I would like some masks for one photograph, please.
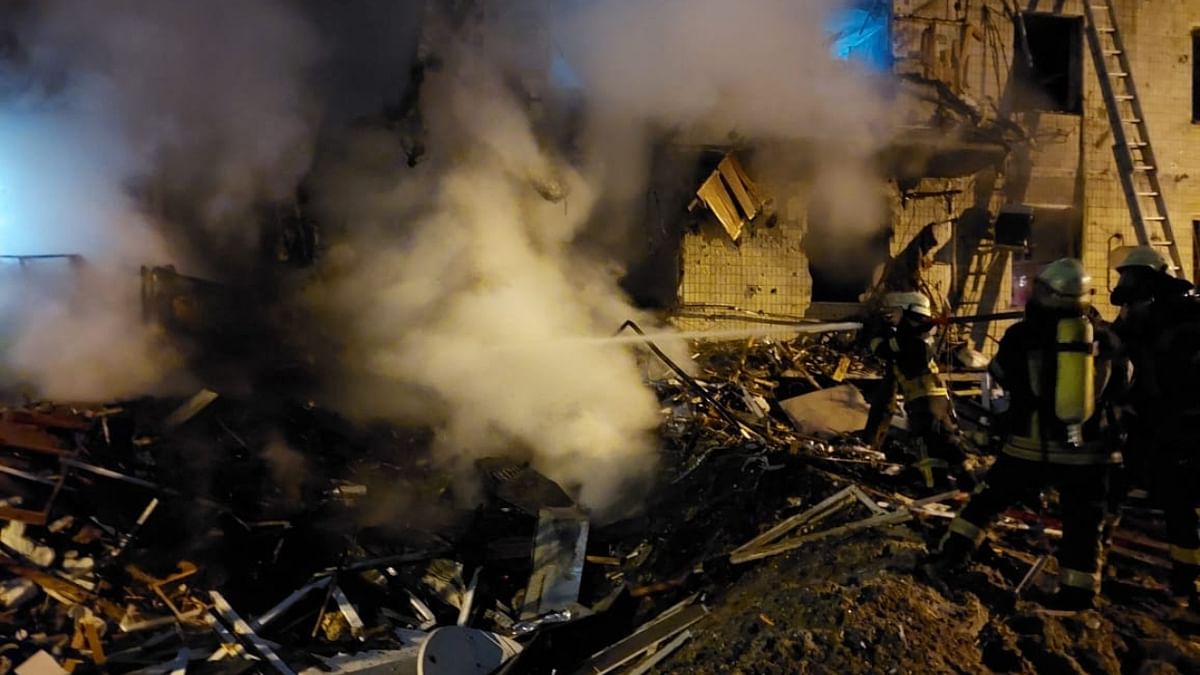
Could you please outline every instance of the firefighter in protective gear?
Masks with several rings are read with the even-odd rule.
[[[1200,611],[1200,519],[1197,515],[1200,499],[1195,486],[1200,477],[1200,396],[1196,383],[1200,377],[1200,301],[1187,281],[1173,276],[1165,260],[1152,246],[1135,247],[1117,268],[1121,278],[1112,294],[1112,303],[1122,307],[1121,316],[1114,326],[1134,363],[1134,382],[1129,400],[1133,413],[1129,423],[1128,456],[1133,481],[1143,480],[1164,510],[1172,563],[1171,588],[1176,597]]]
[[[888,361],[891,378],[902,394],[910,433],[918,441],[914,467],[928,488],[947,485],[952,477],[962,486],[968,487],[974,483],[965,466],[967,443],[959,431],[951,400],[935,361],[931,336],[933,329],[931,303],[925,295],[918,292],[898,292],[886,294],[883,305],[885,321],[869,341],[871,350]]]
[[[1106,518],[1110,472],[1121,460],[1110,403],[1125,391],[1129,373],[1112,332],[1089,309],[1089,279],[1078,260],[1064,258],[1045,267],[1037,277],[1024,319],[1008,329],[988,370],[1009,394],[1010,407],[998,422],[1004,440],[999,457],[959,516],[952,522],[936,559],[924,569],[934,577],[963,568],[984,538],[987,526],[1009,505],[1037,495],[1048,484],[1059,488],[1064,536],[1058,553],[1060,591],[1054,603],[1068,610],[1091,606],[1100,586],[1102,528]]]
[[[1118,284],[1112,292],[1110,299],[1113,305],[1129,309],[1149,302],[1157,297],[1182,296],[1193,289],[1186,280],[1175,278],[1170,271],[1170,267],[1163,256],[1153,246],[1139,246],[1130,251],[1116,267],[1119,274]]]

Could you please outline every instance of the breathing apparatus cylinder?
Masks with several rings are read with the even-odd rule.
[[[1067,427],[1068,442],[1077,446],[1082,444],[1082,425],[1094,414],[1095,365],[1093,325],[1085,315],[1091,291],[1090,278],[1080,260],[1064,257],[1043,268],[1036,278],[1032,303],[1061,316],[1056,322],[1053,349],[1056,361],[1054,388],[1054,417]]]
[[[1055,348],[1057,363],[1055,390],[1055,414],[1059,421],[1068,426],[1069,440],[1077,445],[1082,443],[1082,424],[1094,414],[1095,361],[1092,324],[1085,316],[1061,318],[1057,323]]]

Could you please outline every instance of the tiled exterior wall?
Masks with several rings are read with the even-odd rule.
[[[1187,277],[1195,282],[1195,272],[1192,268],[1193,220],[1200,219],[1200,125],[1192,124],[1192,31],[1200,28],[1200,2],[1177,2],[1170,0],[1120,0],[1118,20],[1155,151],[1159,164],[1159,177]],[[1089,62],[1086,96],[1085,142],[1087,187],[1085,199],[1086,233],[1085,265],[1101,285],[1106,275],[1109,239],[1114,234],[1122,234],[1127,245],[1137,244],[1111,152],[1111,136],[1097,80]],[[1109,316],[1114,312],[1104,298],[1100,306]]]
[[[1192,30],[1200,28],[1200,1],[1168,0],[1117,0],[1119,26],[1132,62],[1132,71],[1160,165],[1159,175],[1188,278],[1192,278],[1192,220],[1200,220],[1200,126],[1191,123]],[[1081,46],[1083,70],[1083,115],[1024,113],[1016,120],[1036,132],[1029,189],[1006,198],[1044,206],[1077,206],[1083,212],[1083,259],[1097,286],[1097,304],[1107,317],[1115,314],[1107,302],[1108,259],[1114,233],[1122,235],[1126,244],[1136,244],[1112,153],[1111,133],[1086,38]],[[828,316],[831,308],[811,305],[811,284],[801,243],[805,227],[803,194],[775,195],[781,200],[779,225],[775,229],[749,232],[739,248],[714,232],[684,237],[681,303],[727,305],[749,310],[793,315]],[[893,44],[898,72],[917,72],[949,82],[958,93],[988,112],[998,110],[1013,54],[1012,23],[1006,14],[1005,1],[941,2],[894,0]],[[973,200],[974,178],[924,181],[917,191],[963,190],[948,204],[941,198],[918,199],[903,207],[894,199],[895,253],[927,223],[957,215]],[[1084,12],[1079,0],[1019,0],[1027,10],[1078,16]],[[1006,267],[998,296],[985,305],[966,303],[959,313],[1008,309],[1010,281]],[[1006,200],[1003,178],[989,206],[994,213]],[[931,276],[931,284],[948,284],[949,269],[936,267]],[[998,323],[990,328],[993,338],[1006,326]],[[976,338],[976,347],[987,348],[990,341]]]
[[[684,235],[681,298],[684,304],[717,305],[773,314],[803,316],[809,304],[812,282],[802,248],[804,232],[803,199],[793,198],[782,202],[775,227],[764,228],[761,217],[743,233],[740,245],[735,245],[718,225],[708,224],[697,233]]]

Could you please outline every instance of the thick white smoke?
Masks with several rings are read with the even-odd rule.
[[[377,385],[366,391],[356,386],[344,403],[359,413],[387,415],[440,412],[439,447],[444,457],[467,460],[492,454],[523,455],[594,508],[609,506],[653,465],[654,398],[641,382],[632,354],[618,346],[598,346],[582,338],[608,334],[635,313],[621,300],[613,280],[601,277],[594,262],[574,257],[570,245],[591,212],[593,193],[581,175],[539,145],[519,102],[480,53],[459,52],[446,71],[431,78],[422,102],[437,157],[372,192],[361,164],[344,167],[326,183],[339,211],[351,216],[352,238],[330,254],[328,281],[316,291],[314,301],[344,332],[345,355],[353,377],[367,376]],[[540,193],[564,191],[566,198],[554,204]],[[426,400],[411,400],[421,391]]]
[[[499,453],[523,455],[594,508],[610,507],[640,484],[654,465],[655,405],[628,350],[585,339],[606,335],[635,313],[618,289],[608,261],[584,254],[577,241],[586,231],[629,229],[644,190],[649,147],[669,131],[681,142],[724,143],[732,132],[752,140],[811,141],[818,167],[836,165],[827,189],[857,200],[865,160],[887,133],[888,119],[868,77],[829,57],[821,22],[834,0],[600,0],[584,3],[486,2],[486,13],[527,18],[484,23],[468,41],[432,40],[443,64],[428,73],[420,104],[427,131],[428,160],[410,170],[386,132],[356,135],[343,162],[323,173],[315,188],[326,207],[331,247],[308,302],[322,321],[311,332],[331,344],[341,370],[332,383],[345,410],[374,418],[436,420],[443,457],[458,460]],[[0,219],[46,207],[36,195],[57,194],[50,213],[19,217],[42,237],[28,252],[78,251],[105,282],[56,286],[46,302],[11,301],[23,310],[10,360],[32,374],[46,396],[99,397],[149,390],[174,366],[136,319],[136,263],[178,261],[200,241],[206,253],[250,245],[256,204],[289,195],[309,164],[321,101],[307,77],[325,53],[310,24],[285,2],[228,0],[63,0],[36,4],[30,29],[22,33],[34,78],[55,85],[37,89],[34,101],[55,110],[38,121],[49,128],[21,135],[29,150],[20,170],[34,187],[0,193]],[[570,155],[556,142],[566,135],[511,85],[543,79],[557,50],[575,70],[582,86],[584,131]],[[162,222],[127,195],[131,184],[170,204],[185,202],[183,222]],[[874,227],[879,220],[848,216],[845,228]],[[532,85],[552,105],[554,87]]]
[[[558,17],[556,46],[576,73],[594,112],[691,131],[715,141],[726,140],[731,131],[750,138],[825,139],[854,150],[872,150],[885,129],[886,115],[874,85],[858,65],[831,58],[826,21],[833,12],[848,3],[838,0],[749,0],[733,3],[714,0],[598,0],[567,5]]]
[[[25,99],[0,103],[0,144],[6,151],[0,166],[0,255],[82,254],[87,258],[82,264],[62,259],[30,260],[24,265],[12,259],[0,259],[0,316],[5,332],[4,357],[10,382],[15,380],[39,394],[70,400],[90,400],[144,393],[158,385],[175,364],[171,350],[142,322],[138,305],[137,266],[140,261],[169,259],[164,239],[123,190],[119,181],[138,165],[127,149],[111,132],[108,119],[99,111],[82,111],[65,102]]]
[[[31,3],[16,34],[17,53],[0,70],[0,140],[6,152],[0,167],[0,254],[76,253],[88,262],[73,271],[50,262],[4,268],[5,364],[43,397],[92,400],[154,392],[177,375],[180,363],[167,345],[140,320],[138,265],[175,263],[196,269],[215,251],[245,250],[256,244],[253,211],[259,201],[289,195],[308,165],[317,118],[304,75],[322,54],[312,29],[283,3],[270,0],[193,2],[189,0],[63,0]],[[163,216],[165,211],[188,214],[181,222]]]
[[[31,57],[37,69],[63,71],[78,100],[107,105],[120,139],[143,162],[141,179],[151,179],[150,188],[181,196],[194,206],[210,237],[233,237],[232,243],[254,242],[251,208],[262,200],[289,197],[309,164],[319,110],[308,78],[324,53],[312,26],[293,8],[278,0],[209,0],[201,3],[190,0],[60,0],[39,4],[39,14],[30,35]]]
[[[604,181],[606,196],[636,201],[644,190],[648,134],[670,131],[678,143],[727,144],[734,138],[768,148],[783,141],[806,156],[755,166],[760,176],[776,180],[813,179],[820,185],[814,193],[831,202],[870,204],[872,208],[838,208],[836,228],[852,233],[871,233],[883,219],[876,199],[862,200],[863,193],[874,194],[880,181],[872,157],[892,135],[896,115],[881,91],[881,83],[860,65],[830,57],[829,17],[850,3],[844,0],[596,0],[557,4],[555,46],[581,82],[590,115],[589,154],[593,174]]]
[[[363,414],[393,417],[437,411],[443,457],[466,459],[497,453],[521,453],[593,508],[612,507],[654,467],[655,402],[627,350],[577,338],[606,335],[637,312],[624,299],[604,260],[582,254],[577,240],[590,228],[627,229],[639,214],[623,207],[643,201],[651,143],[672,130],[681,142],[727,142],[732,131],[750,139],[807,141],[827,156],[814,164],[838,167],[822,185],[860,203],[866,157],[878,147],[888,127],[875,86],[863,72],[832,59],[820,23],[831,2],[688,0],[613,0],[548,7],[536,1],[489,5],[501,15],[481,28],[482,38],[442,47],[443,66],[428,77],[420,99],[431,158],[410,171],[377,135],[361,138],[347,163],[326,175],[322,183],[330,209],[348,224],[349,236],[328,257],[325,278],[311,299],[341,332],[345,407]],[[548,65],[560,49],[580,79],[586,129],[581,154],[568,161],[546,116],[515,94],[509,83],[519,81],[555,102]],[[846,227],[864,231],[878,226],[878,215],[842,209]],[[545,197],[566,194],[558,203]]]

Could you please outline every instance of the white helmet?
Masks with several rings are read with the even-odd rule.
[[[1170,266],[1160,252],[1151,246],[1138,246],[1129,251],[1121,262],[1115,269],[1119,272],[1133,268],[1147,268],[1160,273],[1171,274]]]
[[[1035,295],[1042,305],[1057,307],[1067,307],[1090,304],[1091,280],[1080,260],[1072,258],[1062,258],[1045,266],[1036,277]]]
[[[932,317],[932,307],[929,298],[920,292],[892,292],[884,295],[883,306],[892,309],[899,309],[927,317]]]

